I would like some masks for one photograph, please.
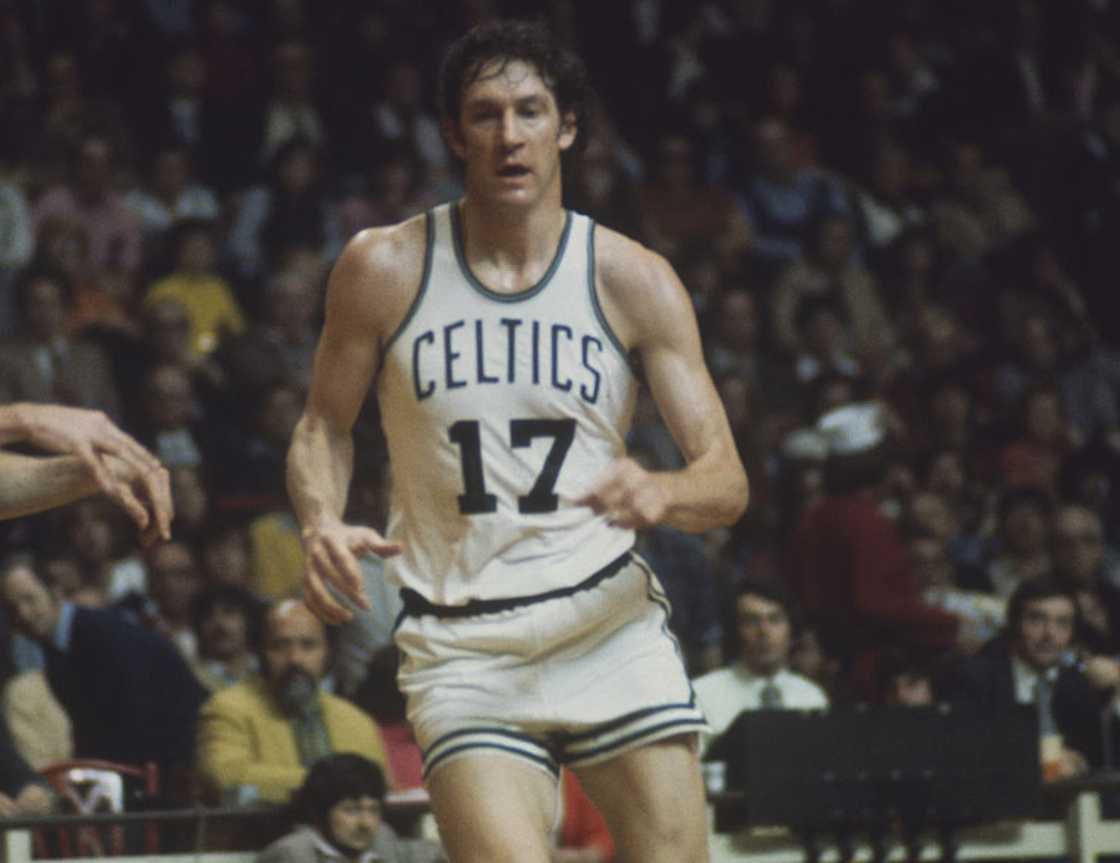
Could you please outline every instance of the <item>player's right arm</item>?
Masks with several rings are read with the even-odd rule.
[[[337,623],[350,618],[351,612],[329,591],[328,584],[358,607],[369,608],[357,556],[366,552],[388,557],[401,551],[372,528],[345,524],[343,519],[353,468],[352,428],[378,368],[380,349],[406,311],[418,288],[424,253],[424,228],[422,219],[414,219],[399,226],[362,232],[348,243],[331,273],[327,291],[326,318],[316,353],[313,375],[305,409],[295,429],[287,458],[287,482],[290,499],[301,527],[305,557],[304,593],[307,604],[324,622]]]

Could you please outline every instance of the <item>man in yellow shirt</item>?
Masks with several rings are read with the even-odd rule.
[[[236,803],[257,800],[283,802],[302,783],[311,764],[330,753],[349,752],[365,756],[385,768],[386,760],[383,739],[373,720],[352,704],[323,690],[321,683],[327,669],[329,652],[325,627],[300,601],[288,600],[273,607],[267,614],[262,635],[262,674],[217,692],[201,709],[198,728],[197,769],[208,795]]]

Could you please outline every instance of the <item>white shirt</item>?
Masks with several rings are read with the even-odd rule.
[[[753,674],[739,662],[706,674],[693,681],[695,695],[709,725],[710,732],[705,735],[704,747],[727,730],[738,715],[745,710],[756,710],[760,708],[763,688],[772,683],[780,690],[783,709],[826,709],[829,705],[827,694],[818,685],[807,678],[784,668],[769,678]]]

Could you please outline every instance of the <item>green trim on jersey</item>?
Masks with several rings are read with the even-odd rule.
[[[530,298],[541,292],[551,280],[563,260],[573,220],[571,211],[565,211],[565,223],[556,252],[546,272],[536,284],[522,291],[514,293],[502,293],[491,290],[473,274],[466,259],[460,210],[458,203],[449,204],[453,238],[453,245],[460,270],[467,282],[480,294],[488,299],[504,303],[516,303]]]
[[[414,317],[426,292],[431,272],[435,241],[435,219],[433,210],[425,212],[425,254],[421,280],[417,294],[410,305],[405,317],[387,341],[380,354],[379,361],[379,369],[383,364],[386,356],[393,345]]]

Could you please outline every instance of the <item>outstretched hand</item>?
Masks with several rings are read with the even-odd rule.
[[[576,501],[578,505],[590,506],[596,514],[605,515],[612,525],[634,529],[650,527],[662,521],[668,508],[668,496],[656,473],[647,470],[631,458],[620,458],[611,463],[590,491]]]
[[[372,528],[350,525],[339,522],[326,527],[304,529],[303,544],[305,558],[304,579],[304,598],[308,607],[325,623],[336,624],[350,620],[354,610],[368,610],[371,606],[365,591],[364,582],[358,560],[359,555],[370,553],[384,558],[395,556],[403,550],[400,544],[388,541]]]
[[[101,491],[123,508],[142,531],[142,540],[147,543],[159,538],[169,540],[173,512],[168,473],[156,457],[133,438],[115,425],[103,412],[57,405],[23,405],[20,412],[26,419],[26,440],[32,444],[49,452],[76,456],[87,466]]]

